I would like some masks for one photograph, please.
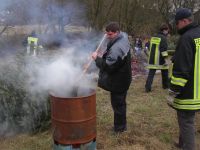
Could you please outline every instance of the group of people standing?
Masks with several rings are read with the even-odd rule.
[[[180,132],[179,137],[179,141],[176,146],[185,150],[195,150],[195,134],[194,121],[195,113],[200,110],[200,28],[194,21],[191,10],[186,8],[179,8],[175,15],[175,20],[177,31],[181,35],[176,47],[175,53],[171,60],[173,64],[172,75],[169,80],[168,73],[168,60],[166,59],[168,55],[167,50],[168,47],[166,37],[169,32],[169,27],[165,24],[161,25],[159,33],[152,37],[150,41],[149,51],[148,66],[149,71],[145,86],[146,92],[151,92],[152,88],[151,87],[156,70],[161,70],[162,78],[162,85],[163,89],[169,89],[168,104],[177,111],[177,115]],[[126,111],[126,98],[127,92],[131,83],[131,62],[130,45],[127,34],[121,31],[120,32],[119,24],[115,22],[111,22],[106,27],[106,34],[108,42],[106,51],[102,54],[95,52],[91,56],[95,60],[96,66],[100,69],[98,82],[98,86],[110,92],[111,99],[111,103],[114,113],[114,132],[123,132],[127,130]]]
[[[177,111],[177,116],[179,128],[179,142],[174,144],[175,146],[184,150],[195,150],[195,130],[194,123],[195,113],[200,110],[200,73],[200,27],[194,22],[194,18],[190,9],[185,8],[181,8],[176,11],[175,19],[176,27],[180,37],[176,47],[175,53],[171,60],[172,64],[173,64],[171,76],[168,83],[168,60],[166,60],[167,56],[167,47],[166,36],[169,32],[169,28],[165,25],[162,25],[160,29],[160,33],[155,36],[151,38],[150,47],[150,53],[148,63],[149,72],[145,87],[146,92],[150,92],[153,79],[155,73],[157,69],[161,70],[162,76],[162,85],[164,89],[169,88],[168,104]]]

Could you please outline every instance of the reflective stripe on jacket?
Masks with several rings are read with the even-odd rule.
[[[34,37],[28,37],[28,45],[31,46],[29,45],[33,44],[35,50],[37,48],[38,44],[38,38]]]
[[[147,68],[150,69],[168,69],[168,66],[162,64],[165,64],[165,62],[164,58],[168,56],[167,47],[167,42],[166,37],[162,34],[161,33],[156,36],[157,37],[152,37],[150,43],[150,49],[148,61],[148,65]]]
[[[170,83],[170,88],[172,91],[180,93],[176,97],[172,105],[175,109],[188,110],[200,110],[200,29],[196,24],[192,23],[181,30],[182,35],[181,36],[178,43],[173,60],[172,60],[174,64],[173,67],[172,75]]]

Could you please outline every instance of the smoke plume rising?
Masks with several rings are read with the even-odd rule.
[[[84,7],[73,1],[70,2],[69,5],[62,5],[51,3],[41,0],[29,1],[31,0],[1,0],[0,13],[2,26],[11,25],[15,27],[20,26],[25,24],[32,29],[33,25],[40,23],[42,29],[38,33],[42,33],[38,36],[48,45],[52,40],[57,40],[62,38],[62,42],[59,49],[46,49],[41,55],[35,56],[27,56],[25,48],[24,49],[21,44],[23,39],[18,38],[16,34],[21,34],[16,31],[15,37],[9,37],[5,34],[2,34],[0,41],[1,50],[0,54],[5,54],[0,56],[0,136],[10,136],[17,133],[35,131],[43,125],[47,123],[47,125],[50,118],[49,105],[48,97],[50,92],[62,97],[72,97],[73,89],[77,89],[77,96],[86,96],[90,90],[96,88],[96,82],[93,77],[97,74],[97,69],[93,63],[87,73],[80,78],[84,68],[84,66],[89,60],[90,53],[95,50],[95,48],[102,36],[95,33],[76,32],[76,35],[72,32],[64,34],[66,25],[80,25],[85,23],[84,14]],[[7,39],[13,39],[12,42]],[[63,33],[61,38],[60,32]]]

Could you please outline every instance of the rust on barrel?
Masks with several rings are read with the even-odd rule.
[[[80,144],[89,142],[96,138],[96,95],[95,90],[91,90],[91,91],[87,96],[71,97],[60,97],[51,93],[50,92],[51,110],[51,115],[52,123],[53,135],[54,141],[59,143],[60,144]]]

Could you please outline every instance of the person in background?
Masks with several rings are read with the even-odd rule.
[[[126,96],[132,79],[131,68],[131,63],[130,44],[128,39],[128,35],[120,30],[119,24],[116,22],[112,22],[107,25],[105,29],[106,31],[106,37],[108,42],[106,51],[102,54],[97,53],[99,52],[93,52],[91,57],[95,60],[96,66],[100,69],[99,73],[98,86],[105,90],[110,91],[111,100],[111,104],[114,112],[114,131],[117,132],[122,132],[127,130],[126,107]]]
[[[167,36],[169,32],[169,28],[167,24],[162,24],[160,28],[160,32],[156,35],[157,36],[151,37],[150,43],[150,47],[147,69],[148,67],[149,71],[145,86],[145,90],[146,92],[150,92],[156,70],[161,70],[162,76],[162,85],[163,89],[167,89],[169,80],[168,77],[168,66],[167,61],[166,59],[168,55],[167,50],[168,47],[167,42],[166,36]]]
[[[195,130],[194,123],[195,113],[200,110],[200,76],[199,72],[200,68],[200,27],[194,22],[194,18],[190,9],[186,8],[179,8],[176,13],[175,17],[176,25],[177,30],[180,35],[180,37],[176,47],[175,53],[172,59],[173,65],[172,72],[172,76],[170,82],[169,95],[168,100],[168,104],[177,111],[177,116],[179,127],[179,142],[174,145],[185,150],[195,150]]]
[[[137,37],[135,40],[135,49],[136,55],[137,55],[141,54],[142,48],[142,41],[140,37]]]
[[[150,39],[148,37],[146,40],[145,38],[144,49],[144,53],[148,58],[149,54],[150,42]]]
[[[39,43],[40,43],[35,31],[34,29],[29,36],[23,41],[23,45],[26,46],[28,56],[29,55],[31,55],[36,56],[39,52],[42,48],[43,49],[42,45],[39,45]]]
[[[150,40],[148,38],[145,43],[145,51],[147,51],[148,53],[150,45]]]

